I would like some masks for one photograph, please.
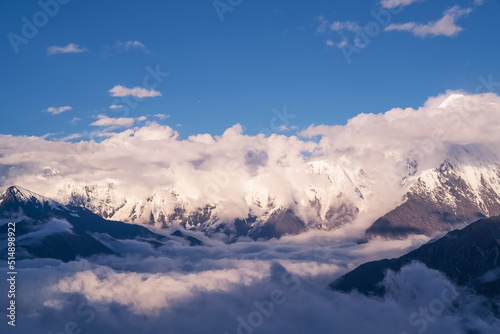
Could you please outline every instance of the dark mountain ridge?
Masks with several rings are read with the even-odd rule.
[[[492,295],[500,294],[500,276],[486,282],[481,278],[486,274],[500,268],[500,216],[486,219],[481,219],[460,230],[451,231],[438,240],[432,241],[409,253],[399,258],[369,262],[362,265],[334,281],[330,286],[334,290],[345,292],[356,290],[364,294],[381,296],[385,294],[385,288],[381,283],[388,270],[399,271],[404,266],[416,261],[423,263],[429,268],[440,271],[454,283],[458,285],[474,287],[477,291]]]

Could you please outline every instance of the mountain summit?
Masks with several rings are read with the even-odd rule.
[[[17,186],[10,186],[3,195],[0,195],[0,204],[4,210],[8,210],[10,208],[16,208],[20,206],[24,208],[30,207],[34,209],[48,210],[53,209],[60,210],[64,210],[68,211],[68,208],[66,206],[46,197],[39,195],[24,188]]]
[[[493,152],[483,145],[452,146],[448,156],[438,167],[425,171],[414,181],[409,190],[404,196],[403,203],[380,218],[366,231],[368,236],[381,236],[391,238],[400,238],[412,234],[420,234],[431,235],[437,232],[441,232],[463,227],[476,220],[493,216],[500,215],[500,160]]]

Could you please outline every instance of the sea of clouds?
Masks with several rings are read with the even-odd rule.
[[[419,264],[412,264],[398,273],[389,273],[384,281],[390,294],[383,298],[333,292],[327,287],[334,279],[367,261],[400,256],[428,241],[424,236],[394,241],[374,239],[367,243],[358,243],[359,235],[346,228],[334,231],[310,231],[301,235],[266,241],[241,240],[237,243],[227,244],[193,232],[206,246],[190,247],[180,240],[155,249],[148,244],[136,241],[117,242],[110,245],[119,255],[94,257],[66,263],[48,259],[25,260],[18,263],[17,326],[13,332],[26,333],[347,333],[494,333],[500,328],[500,320],[494,316],[492,303],[464,288],[456,287],[440,274]],[[0,135],[0,181],[2,189],[15,184],[55,199],[66,182],[113,182],[122,194],[141,197],[172,188],[194,207],[216,202],[223,207],[227,219],[248,215],[249,190],[272,194],[283,206],[306,202],[310,199],[305,189],[323,184],[306,167],[309,162],[325,161],[351,171],[364,170],[367,195],[366,211],[374,218],[397,205],[405,189],[399,182],[406,175],[408,159],[418,160],[421,170],[434,167],[442,161],[452,145],[481,144],[500,155],[500,97],[493,93],[473,95],[451,92],[430,99],[419,109],[394,109],[382,114],[362,114],[350,120],[346,126],[313,125],[301,131],[300,136],[272,135],[247,136],[237,124],[220,136],[202,134],[183,139],[172,128],[154,123],[115,133],[103,141],[59,142],[37,137]],[[45,232],[57,231],[66,227],[55,221]],[[5,298],[0,298],[0,316],[6,313]],[[12,331],[3,315],[2,333]],[[0,291],[8,291],[5,279],[0,281]],[[361,232],[371,220],[367,219],[357,227]],[[206,191],[209,184],[217,184],[218,190]],[[1,263],[0,271],[7,272],[6,263]],[[229,176],[229,182],[215,182]]]
[[[389,292],[385,298],[363,296],[356,293],[344,294],[328,290],[328,284],[340,275],[368,260],[400,255],[416,247],[426,240],[422,238],[394,241],[374,240],[367,244],[359,244],[331,234],[316,232],[269,241],[226,244],[205,239],[207,246],[190,247],[177,240],[156,249],[145,243],[130,241],[113,244],[114,249],[122,255],[102,256],[65,263],[48,259],[25,260],[18,263],[17,288],[17,318],[15,331],[7,327],[5,318],[0,326],[2,332],[39,333],[297,333],[493,333],[500,327],[500,319],[495,318],[491,302],[451,283],[437,271],[430,270],[420,264],[413,264],[404,268],[400,273],[389,272],[384,282]],[[7,281],[1,280],[0,291],[7,291]],[[1,314],[5,314],[5,298],[1,298]],[[2,265],[1,270],[6,272],[7,268]]]

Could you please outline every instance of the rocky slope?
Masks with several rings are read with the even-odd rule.
[[[119,250],[115,249],[114,245],[126,240],[132,240],[149,244],[155,248],[165,244],[171,238],[157,234],[142,226],[107,220],[82,207],[66,206],[20,187],[12,186],[0,197],[0,239],[6,239],[10,222],[16,222],[16,258],[19,260],[27,258],[53,258],[65,261],[71,261],[79,257],[87,257],[99,254],[118,254]],[[200,245],[201,241],[178,232],[174,236],[186,239],[191,245]],[[5,256],[8,248],[0,248],[0,255]],[[7,245],[6,241],[1,245]]]
[[[330,287],[335,290],[345,292],[356,290],[364,294],[384,295],[385,289],[381,283],[388,270],[398,271],[404,266],[416,261],[423,263],[429,268],[437,270],[443,273],[455,284],[472,287],[482,293],[489,295],[500,295],[500,217],[493,217],[475,222],[460,230],[454,230],[438,240],[432,241],[409,253],[399,258],[393,259],[386,259],[367,263],[362,265],[333,282]]]
[[[366,232],[369,237],[377,235],[390,238],[397,238],[404,237],[410,234],[422,234],[431,235],[437,232],[448,231],[465,226],[469,223],[478,219],[492,216],[500,215],[500,159],[483,145],[452,146],[446,160],[436,168],[423,172],[413,183],[404,197],[403,203],[377,220]]]

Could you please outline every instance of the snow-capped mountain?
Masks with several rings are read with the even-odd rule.
[[[387,237],[401,237],[410,234],[424,234],[431,235],[436,232],[460,228],[477,219],[500,215],[500,159],[489,149],[483,145],[470,144],[462,146],[455,145],[451,147],[447,158],[438,167],[424,171],[413,183],[403,199],[403,203],[377,220],[367,231],[368,236],[379,235]]]
[[[64,205],[20,187],[13,186],[8,188],[4,194],[0,195],[0,239],[7,238],[8,222],[16,222],[16,240],[18,259],[33,258],[53,258],[65,261],[71,261],[78,257],[87,257],[99,254],[118,254],[127,248],[119,246],[123,242],[132,241],[158,247],[165,245],[172,238],[157,234],[142,226],[107,220],[82,207]],[[193,246],[203,244],[199,240],[178,230],[171,234],[179,240],[183,239]],[[7,249],[7,243],[3,243],[4,247],[0,247],[0,254],[6,255]]]
[[[22,206],[25,208],[31,208],[38,209],[44,211],[56,210],[59,211],[70,211],[66,206],[55,201],[51,199],[40,195],[23,188],[14,186],[8,188],[6,192],[0,196],[0,205],[5,208],[9,208],[12,207],[16,208]]]
[[[310,229],[331,230],[358,224],[361,216],[368,213],[363,219],[377,213],[380,219],[372,218],[365,227],[376,221],[367,231],[367,236],[401,237],[411,234],[422,234],[431,235],[436,232],[451,230],[480,218],[500,214],[500,159],[485,145],[481,144],[449,145],[444,159],[430,167],[428,162],[411,154],[388,152],[391,158],[398,162],[397,172],[363,166],[346,158],[335,161],[323,160],[312,160],[306,163],[298,175],[304,175],[303,179],[290,179],[289,189],[281,192],[271,192],[269,188],[261,186],[263,182],[256,177],[246,183],[243,214],[227,218],[228,202],[214,200],[210,202],[196,203],[172,187],[157,187],[147,195],[139,195],[132,191],[125,191],[115,182],[86,183],[64,178],[52,168],[50,175],[56,175],[56,195],[51,196],[59,202],[69,206],[85,208],[106,219],[166,228],[177,226],[190,230],[202,231],[208,235],[220,234],[231,240],[240,236],[259,238],[279,237],[286,234],[298,234]]]
[[[246,200],[248,208],[247,215],[227,221],[218,217],[226,209],[219,203],[207,203],[203,206],[196,207],[176,192],[174,188],[162,189],[144,198],[138,198],[132,194],[121,193],[113,183],[86,184],[74,182],[65,183],[58,191],[56,198],[63,203],[73,206],[85,207],[103,218],[161,227],[168,227],[179,225],[187,229],[203,231],[208,234],[220,232],[230,236],[248,235],[254,237],[278,237],[285,234],[297,234],[310,228],[330,230],[352,222],[366,206],[367,180],[362,171],[352,171],[326,161],[316,161],[306,164],[304,172],[314,181],[306,188],[298,188],[299,197],[308,200],[293,200],[288,204],[276,194],[271,194],[265,189],[253,189],[250,184]]]

